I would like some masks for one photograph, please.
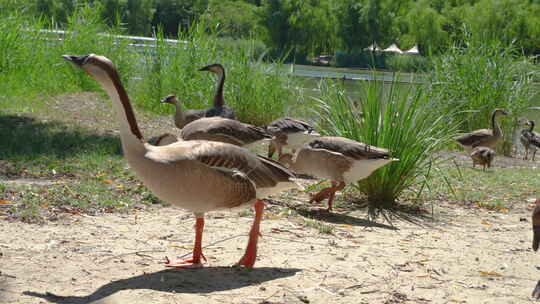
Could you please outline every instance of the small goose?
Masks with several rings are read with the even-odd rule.
[[[468,151],[471,151],[474,147],[479,146],[483,146],[488,147],[494,149],[497,143],[502,136],[502,131],[499,125],[496,121],[496,117],[502,115],[507,115],[507,112],[500,109],[495,109],[492,114],[491,121],[492,129],[482,129],[476,130],[470,133],[467,133],[454,139]]]
[[[218,77],[216,84],[216,89],[215,94],[213,100],[213,107],[207,110],[205,117],[211,117],[218,116],[231,119],[236,119],[233,109],[229,108],[224,104],[223,89],[225,78],[225,71],[224,67],[220,64],[215,63],[201,68],[197,71],[208,71],[216,74]]]
[[[520,140],[525,149],[525,155],[523,159],[527,161],[530,149],[533,152],[532,161],[534,161],[537,148],[540,148],[540,134],[533,131],[535,125],[534,121],[530,120],[526,120],[525,125],[529,126],[529,129],[524,129],[521,131]]]
[[[532,218],[533,238],[532,247],[534,251],[537,251],[539,246],[540,240],[540,201],[538,198],[535,202],[536,205],[532,213]]]
[[[271,158],[277,149],[278,153],[278,160],[283,154],[282,149],[285,147],[291,148],[294,155],[296,149],[301,148],[306,142],[321,135],[314,130],[314,127],[305,121],[297,118],[286,117],[272,121],[266,128],[268,132],[274,136],[274,138],[271,142],[268,148],[268,157]]]
[[[247,204],[255,204],[255,218],[249,234],[249,241],[244,255],[236,265],[252,268],[256,259],[257,244],[264,205],[262,198],[290,188],[302,188],[292,181],[293,173],[273,161],[253,154],[244,148],[224,143],[199,140],[181,141],[164,146],[153,146],[145,142],[139,128],[129,99],[114,65],[108,58],[92,54],[82,56],[64,55],[62,57],[82,69],[99,82],[112,100],[113,108],[120,125],[120,136],[125,157],[132,170],[157,197],[172,204],[191,211],[196,215],[196,235],[192,258],[187,260],[167,260],[166,266],[181,268],[201,267],[204,256],[202,252],[202,238],[204,223],[204,213],[218,209],[238,207]]]
[[[482,166],[483,166],[483,171],[485,171],[487,166],[487,168],[491,168],[491,164],[495,156],[495,152],[492,148],[477,146],[479,147],[475,147],[471,152],[470,155],[473,161],[473,169],[477,163],[478,164]]]
[[[388,150],[372,146],[343,137],[325,137],[327,136],[314,139],[307,143],[294,154],[285,154],[280,158],[280,162],[287,164],[292,171],[330,180],[333,186],[324,189],[312,196],[309,202],[317,201],[318,202],[328,198],[328,211],[332,212],[332,205],[336,191],[343,189],[345,185],[365,178],[372,174],[372,172],[390,162],[398,160],[390,158]]]
[[[181,132],[181,136],[183,140],[206,140],[222,142],[240,146],[253,146],[258,144],[262,141],[270,141],[272,137],[265,129],[248,124],[235,120],[219,117],[211,117],[209,118],[204,118],[191,122],[184,127]]]
[[[160,102],[175,105],[176,109],[173,118],[175,124],[177,128],[181,129],[187,124],[193,121],[207,116],[207,112],[209,109],[200,110],[196,109],[184,110],[182,107],[181,103],[177,98],[175,94],[170,94],[160,100],[162,101]]]

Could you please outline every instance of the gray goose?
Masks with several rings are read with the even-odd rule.
[[[307,142],[315,137],[321,136],[314,129],[314,127],[307,122],[301,119],[289,117],[279,119],[275,120],[266,126],[267,131],[275,137],[271,142],[268,148],[268,156],[270,159],[277,150],[278,152],[278,160],[283,154],[282,148],[286,147],[291,149],[294,155],[295,150],[301,147]]]
[[[196,109],[184,110],[182,107],[181,103],[177,98],[175,94],[170,94],[160,100],[162,101],[160,102],[174,105],[176,108],[173,118],[176,127],[181,129],[187,124],[193,121],[201,118],[206,116],[208,109],[200,110]]]
[[[492,129],[480,129],[460,136],[454,139],[469,152],[475,147],[480,146],[488,147],[494,149],[497,143],[502,136],[502,131],[496,120],[496,117],[502,115],[507,115],[506,111],[499,109],[495,109],[492,114],[491,121]]]
[[[223,90],[225,78],[225,71],[224,67],[220,64],[216,63],[201,68],[197,71],[208,71],[216,74],[218,77],[216,84],[216,89],[215,94],[213,100],[213,107],[206,110],[205,117],[211,117],[218,116],[231,119],[236,119],[234,111],[230,108],[224,104]]]
[[[328,211],[332,212],[332,205],[336,191],[343,189],[345,185],[368,177],[372,172],[390,162],[398,160],[390,158],[388,150],[372,146],[343,137],[319,137],[308,142],[294,154],[285,154],[280,158],[280,162],[287,164],[292,171],[330,180],[333,186],[324,189],[311,197],[310,202],[316,201],[319,202],[328,198]]]
[[[204,223],[204,213],[217,209],[238,207],[247,204],[255,204],[255,219],[251,228],[246,252],[237,265],[248,267],[253,267],[256,257],[256,251],[264,205],[262,198],[290,188],[300,187],[290,179],[294,176],[289,170],[268,159],[254,155],[244,148],[224,143],[199,140],[181,141],[164,146],[153,146],[145,142],[137,124],[131,104],[117,71],[112,62],[105,57],[92,54],[82,56],[64,55],[62,57],[85,71],[101,84],[110,97],[120,125],[120,136],[125,157],[132,170],[157,197],[172,204],[193,212],[196,217],[196,235],[192,258],[187,260],[167,260],[165,265],[178,268],[201,267],[204,257],[201,246]]]
[[[530,120],[525,120],[525,124],[530,128],[522,130],[520,136],[520,140],[525,149],[525,155],[523,159],[527,160],[530,150],[534,151],[533,152],[532,161],[534,161],[537,148],[540,148],[540,134],[533,131],[535,125],[534,121]]]
[[[270,141],[272,137],[265,129],[230,119],[219,117],[212,117],[210,118],[204,118],[191,122],[184,127],[181,132],[181,138],[184,140],[206,140],[222,142],[240,146],[254,146],[263,141]]]
[[[483,166],[483,171],[485,171],[487,166],[489,169],[496,153],[492,148],[477,146],[479,147],[475,147],[471,152],[470,155],[473,161],[473,169],[477,163],[478,164],[482,166]]]

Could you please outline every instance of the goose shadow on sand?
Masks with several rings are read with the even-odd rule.
[[[195,294],[231,290],[258,284],[277,279],[293,276],[302,269],[290,268],[283,268],[267,267],[255,268],[250,270],[230,267],[205,267],[207,268],[178,270],[170,269],[140,275],[124,279],[113,281],[102,286],[91,294],[86,296],[61,296],[49,292],[41,293],[30,291],[23,291],[24,295],[41,298],[53,303],[69,304],[83,304],[95,302],[110,296],[118,292],[125,290],[147,289],[152,290],[171,293],[188,293]]]

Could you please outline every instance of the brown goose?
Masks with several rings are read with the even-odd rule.
[[[224,67],[220,64],[212,64],[199,69],[199,71],[208,71],[214,73],[218,76],[215,94],[213,100],[213,107],[207,110],[205,117],[211,117],[218,116],[231,119],[236,119],[233,109],[229,108],[224,104],[223,91],[224,84],[225,78],[225,71]]]
[[[473,169],[477,163],[478,164],[482,166],[483,166],[483,171],[485,171],[487,166],[487,168],[491,168],[491,164],[495,156],[495,152],[492,148],[477,146],[479,147],[475,147],[471,152],[470,155],[473,161]]]
[[[219,117],[212,117],[210,118],[204,118],[191,122],[184,127],[181,132],[181,136],[183,140],[206,140],[222,142],[240,146],[253,146],[258,144],[262,141],[270,141],[273,137],[263,129],[255,126],[230,119]]]
[[[323,190],[312,196],[310,202],[315,201],[320,202],[328,197],[328,211],[332,211],[332,205],[336,191],[343,189],[345,185],[368,177],[372,172],[388,163],[397,159],[390,158],[388,150],[372,146],[346,138],[340,137],[319,137],[312,140],[299,149],[294,156],[291,154],[285,154],[280,158],[280,162],[288,164],[290,169],[297,173],[312,175],[316,177],[328,179],[332,182],[332,186]]]
[[[247,204],[254,204],[256,215],[249,236],[249,241],[244,255],[236,265],[251,267],[255,264],[257,244],[260,231],[260,223],[264,206],[262,198],[290,188],[299,187],[290,179],[294,176],[290,171],[278,164],[263,157],[259,157],[240,147],[224,143],[197,140],[189,141],[181,141],[164,146],[153,146],[145,142],[137,124],[130,101],[115,67],[109,59],[93,54],[81,56],[66,55],[62,57],[85,71],[103,86],[110,97],[120,125],[120,136],[125,156],[131,168],[149,189],[160,199],[193,212],[196,217],[196,235],[192,259],[175,261],[167,259],[167,266],[183,268],[188,267],[200,267],[204,258],[201,246],[205,212],[223,208],[232,208]]]
[[[282,149],[285,147],[292,149],[292,153],[294,154],[296,149],[301,148],[306,142],[321,135],[314,130],[314,127],[305,121],[297,118],[287,117],[275,120],[265,127],[267,131],[275,137],[271,142],[268,148],[268,157],[271,158],[277,149],[278,153],[278,160],[283,154]]]
[[[520,136],[520,140],[525,149],[525,155],[523,159],[527,160],[530,151],[532,150],[533,154],[532,159],[534,162],[536,151],[540,146],[540,134],[533,131],[535,125],[534,121],[530,120],[526,120],[524,124],[530,128],[526,129],[522,129]]]
[[[201,118],[206,117],[208,109],[200,110],[195,109],[187,110],[183,110],[181,103],[177,98],[175,94],[170,94],[160,100],[162,101],[160,102],[175,105],[176,109],[173,118],[176,127],[181,129],[187,124],[193,121]]]
[[[482,129],[476,130],[470,133],[467,133],[454,139],[468,151],[472,150],[475,146],[483,146],[488,147],[494,149],[498,141],[502,136],[502,132],[500,127],[496,121],[496,117],[502,115],[507,115],[507,112],[500,109],[495,109],[492,114],[491,121],[492,129]]]

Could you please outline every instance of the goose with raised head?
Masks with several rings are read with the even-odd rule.
[[[236,119],[234,110],[225,105],[223,94],[223,89],[226,76],[224,67],[220,64],[216,63],[201,68],[197,71],[208,71],[214,73],[218,76],[216,84],[216,88],[213,100],[213,107],[207,110],[206,117],[211,117],[218,116],[231,119]]]
[[[536,150],[540,148],[540,134],[533,131],[535,125],[534,121],[530,120],[526,120],[525,125],[529,127],[521,131],[520,137],[520,141],[525,149],[525,154],[523,159],[527,161],[529,153],[532,149],[533,156],[532,154],[532,162],[535,158]]]
[[[184,140],[206,140],[222,142],[240,146],[254,146],[264,141],[270,141],[273,137],[265,129],[231,119],[219,117],[211,117],[209,118],[204,118],[191,122],[184,127],[181,132],[181,138]]]
[[[490,168],[496,153],[493,149],[486,147],[479,146],[474,148],[473,148],[470,154],[471,157],[473,161],[473,169],[477,163],[478,164],[482,166],[485,172],[486,168]]]
[[[332,206],[336,191],[343,189],[345,185],[365,178],[372,174],[375,170],[393,161],[397,161],[398,159],[391,158],[388,150],[372,146],[343,137],[334,137],[326,136],[324,137],[319,137],[308,142],[293,155],[289,153],[282,155],[280,162],[287,164],[291,170],[297,173],[306,174],[330,180],[332,184],[331,187],[326,188],[311,197],[310,202],[328,199],[328,212],[332,211]]]
[[[313,126],[304,120],[298,118],[287,117],[279,119],[276,119],[266,126],[267,131],[275,137],[271,142],[268,148],[268,157],[271,158],[276,151],[278,152],[278,160],[283,154],[282,149],[286,147],[292,150],[293,153],[307,142],[316,137],[321,135],[317,132],[316,132]]]
[[[153,146],[145,142],[139,128],[129,99],[116,69],[111,61],[105,57],[91,54],[82,56],[65,55],[62,57],[85,71],[101,84],[112,100],[113,108],[120,125],[120,137],[125,157],[131,168],[147,187],[159,198],[174,205],[188,210],[194,213],[196,218],[196,233],[192,259],[185,260],[167,260],[166,266],[182,268],[203,266],[202,239],[205,213],[217,209],[238,207],[247,204],[253,204],[255,208],[255,219],[250,231],[248,245],[244,255],[236,265],[251,267],[255,264],[258,237],[260,233],[260,224],[264,207],[262,198],[290,188],[300,187],[292,180],[292,172],[275,162],[253,154],[244,148],[224,143],[199,140],[181,141],[164,146]]]
[[[497,117],[503,115],[507,115],[506,111],[499,109],[495,109],[492,114],[491,119],[492,129],[482,129],[476,130],[472,132],[464,134],[454,139],[469,152],[475,147],[480,146],[488,147],[494,150],[499,140],[503,136],[502,131],[499,125],[496,120]]]
[[[191,122],[206,116],[209,109],[205,109],[201,110],[196,109],[184,110],[181,103],[177,98],[175,94],[170,94],[160,100],[162,101],[160,102],[174,105],[176,109],[173,115],[173,120],[176,127],[181,129],[187,124]]]

